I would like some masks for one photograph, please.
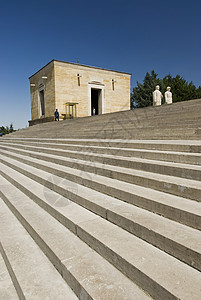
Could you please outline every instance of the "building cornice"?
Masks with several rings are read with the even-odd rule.
[[[54,64],[56,62],[66,64],[77,66],[78,66],[86,68],[90,68],[100,70],[112,72],[123,74],[129,75],[131,76],[132,74],[130,73],[118,71],[114,70],[106,69],[98,67],[91,66],[85,65],[80,64],[76,63],[67,62],[53,59],[53,60],[50,61],[50,62],[40,69],[35,73],[28,78],[30,79],[38,73],[45,68],[51,63],[53,62]]]

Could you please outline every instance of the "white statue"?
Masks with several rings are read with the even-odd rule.
[[[161,105],[162,98],[163,96],[159,89],[160,89],[159,84],[158,86],[157,84],[156,89],[153,93],[153,106],[156,106]]]
[[[169,87],[167,87],[167,91],[165,93],[165,104],[171,104],[172,102],[172,93],[170,91],[171,88]]]

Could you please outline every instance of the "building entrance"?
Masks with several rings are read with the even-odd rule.
[[[99,89],[92,88],[91,91],[91,115],[97,115],[102,113],[101,109],[102,101],[101,93],[102,91],[103,90]]]
[[[42,116],[46,115],[45,114],[45,105],[44,94],[44,90],[41,90],[39,93],[40,101],[41,115]]]

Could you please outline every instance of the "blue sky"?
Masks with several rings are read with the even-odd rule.
[[[132,73],[131,87],[135,86],[137,81],[142,82],[146,73],[154,69],[159,77],[163,77],[169,73],[174,76],[178,74],[182,76],[188,81],[192,81],[197,86],[201,85],[201,0],[182,1],[178,0],[161,1],[157,0],[104,0],[100,1],[82,0],[59,0],[55,1],[47,0],[17,0],[0,1],[0,56],[1,60],[0,77],[0,126],[8,126],[12,122],[15,129],[26,127],[30,118],[30,93],[28,77],[53,59],[75,62],[79,59],[80,63],[105,68]]]

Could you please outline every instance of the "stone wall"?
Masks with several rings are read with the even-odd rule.
[[[32,120],[33,120],[45,117],[53,116],[55,109],[55,89],[54,70],[54,66],[53,62],[51,62],[37,73],[30,77],[31,102],[31,112]],[[45,115],[41,116],[40,102],[39,95],[39,89],[44,90],[45,106]],[[48,77],[46,78],[41,78],[43,77]]]
[[[76,102],[80,104],[77,107],[77,116],[80,117],[91,115],[91,108],[90,104],[91,94],[91,88],[100,89],[102,96],[102,113],[108,113],[117,111],[128,110],[130,109],[130,74],[121,73],[112,71],[72,64],[55,61],[55,85],[56,105],[60,112],[64,110],[63,104],[66,102]],[[79,80],[81,81],[79,86],[77,73],[81,76]],[[114,90],[113,85],[112,80],[114,80]]]

